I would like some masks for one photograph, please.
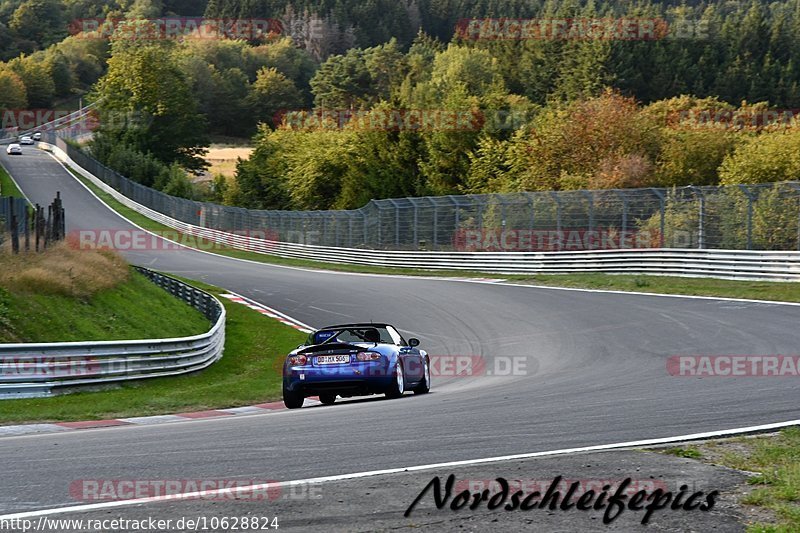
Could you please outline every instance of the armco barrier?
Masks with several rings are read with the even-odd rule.
[[[582,252],[417,252],[327,247],[272,241],[191,225],[154,211],[128,198],[79,166],[59,147],[42,143],[44,147],[53,151],[57,158],[73,167],[85,177],[124,205],[162,224],[185,234],[242,249],[289,258],[310,259],[334,263],[447,271],[473,271],[504,274],[525,274],[599,272],[615,274],[641,274],[763,280],[800,280],[800,252],[786,251],[758,251],[687,249],[644,249],[602,250]]]
[[[49,396],[58,388],[89,386],[132,380],[183,374],[204,369],[222,357],[225,338],[225,310],[221,303],[213,296],[173,278],[142,268],[136,267],[139,271],[164,289],[196,308],[208,318],[213,325],[208,332],[190,337],[162,339],[53,343],[30,343],[0,344],[0,399]]]

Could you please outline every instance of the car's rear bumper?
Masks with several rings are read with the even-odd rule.
[[[294,392],[302,391],[304,395],[309,396],[324,392],[349,393],[355,395],[362,394],[383,393],[395,379],[384,363],[354,363],[346,365],[332,365],[324,367],[315,366],[293,367],[285,369],[283,381],[286,388]]]

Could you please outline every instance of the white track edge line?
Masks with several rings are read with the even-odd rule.
[[[800,419],[792,421],[685,435],[672,437],[648,439],[618,443],[510,455],[430,464],[303,479],[204,491],[199,491],[161,496],[79,505],[0,515],[0,520],[13,520],[60,514],[90,511],[169,501],[184,501],[216,496],[230,495],[245,492],[261,491],[271,488],[335,482],[376,476],[474,465],[582,453],[649,446],[729,436],[740,434],[763,432],[800,424]]]
[[[234,292],[232,291],[228,291],[229,294],[241,299],[245,302],[266,310],[296,325],[311,331],[315,331],[317,329],[301,321],[264,304],[250,298]]]

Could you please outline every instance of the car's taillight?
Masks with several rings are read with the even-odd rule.
[[[289,357],[288,361],[290,366],[302,366],[307,364],[308,360],[308,358],[304,355],[297,355],[295,356]]]
[[[356,360],[364,362],[365,361],[376,361],[381,359],[381,354],[376,352],[358,352],[356,355]]]

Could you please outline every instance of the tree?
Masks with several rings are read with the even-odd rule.
[[[658,154],[659,124],[650,116],[641,112],[636,102],[611,91],[605,91],[600,97],[574,102],[565,107],[546,108],[532,123],[527,133],[525,144],[515,149],[513,173],[518,179],[518,190],[578,189],[591,187],[615,187],[631,181],[623,177],[628,176],[636,182],[642,182],[641,171],[646,170]]]
[[[322,64],[310,82],[311,89],[314,96],[314,102],[317,107],[341,109],[361,109],[366,107],[373,101],[374,89],[371,85],[372,80],[364,59],[363,50],[351,49],[344,55],[332,56]]]
[[[212,67],[211,77],[212,89],[210,108],[205,110],[212,130],[217,133],[228,135],[243,137],[250,135],[255,131],[255,121],[247,101],[249,86],[247,77],[239,68],[232,68],[222,72]]]
[[[127,46],[118,49],[115,42],[112,56],[108,63],[108,72],[97,84],[95,98],[99,103],[100,123],[99,134],[111,137],[114,141],[133,146],[142,153],[150,153],[167,165],[176,162],[188,169],[195,170],[208,166],[201,157],[208,143],[205,133],[205,119],[197,110],[197,103],[190,90],[186,79],[172,53],[172,42],[147,42],[135,47]],[[121,121],[122,117],[136,118],[133,122]]]
[[[39,46],[44,47],[59,41],[66,36],[66,31],[63,14],[63,4],[58,0],[25,0],[14,12],[9,21],[9,28],[18,36],[35,41]]]
[[[23,109],[27,107],[27,95],[25,86],[21,78],[14,72],[7,68],[5,69],[0,69],[0,109]]]
[[[267,125],[262,125],[255,139],[256,147],[249,159],[237,161],[234,189],[230,198],[231,202],[244,207],[259,209],[288,209],[292,207],[285,178],[286,170],[285,158],[280,145],[271,138],[271,133]]]
[[[280,111],[296,110],[304,103],[300,92],[294,84],[275,68],[264,67],[258,73],[257,79],[252,86],[248,95],[248,102],[254,113],[255,119],[259,122],[264,122],[275,128],[280,124]]]
[[[29,56],[24,55],[9,62],[9,66],[22,80],[26,88],[28,103],[32,108],[47,108],[51,106],[53,98],[55,94],[55,87],[50,68],[45,62],[41,61],[41,57]]]

